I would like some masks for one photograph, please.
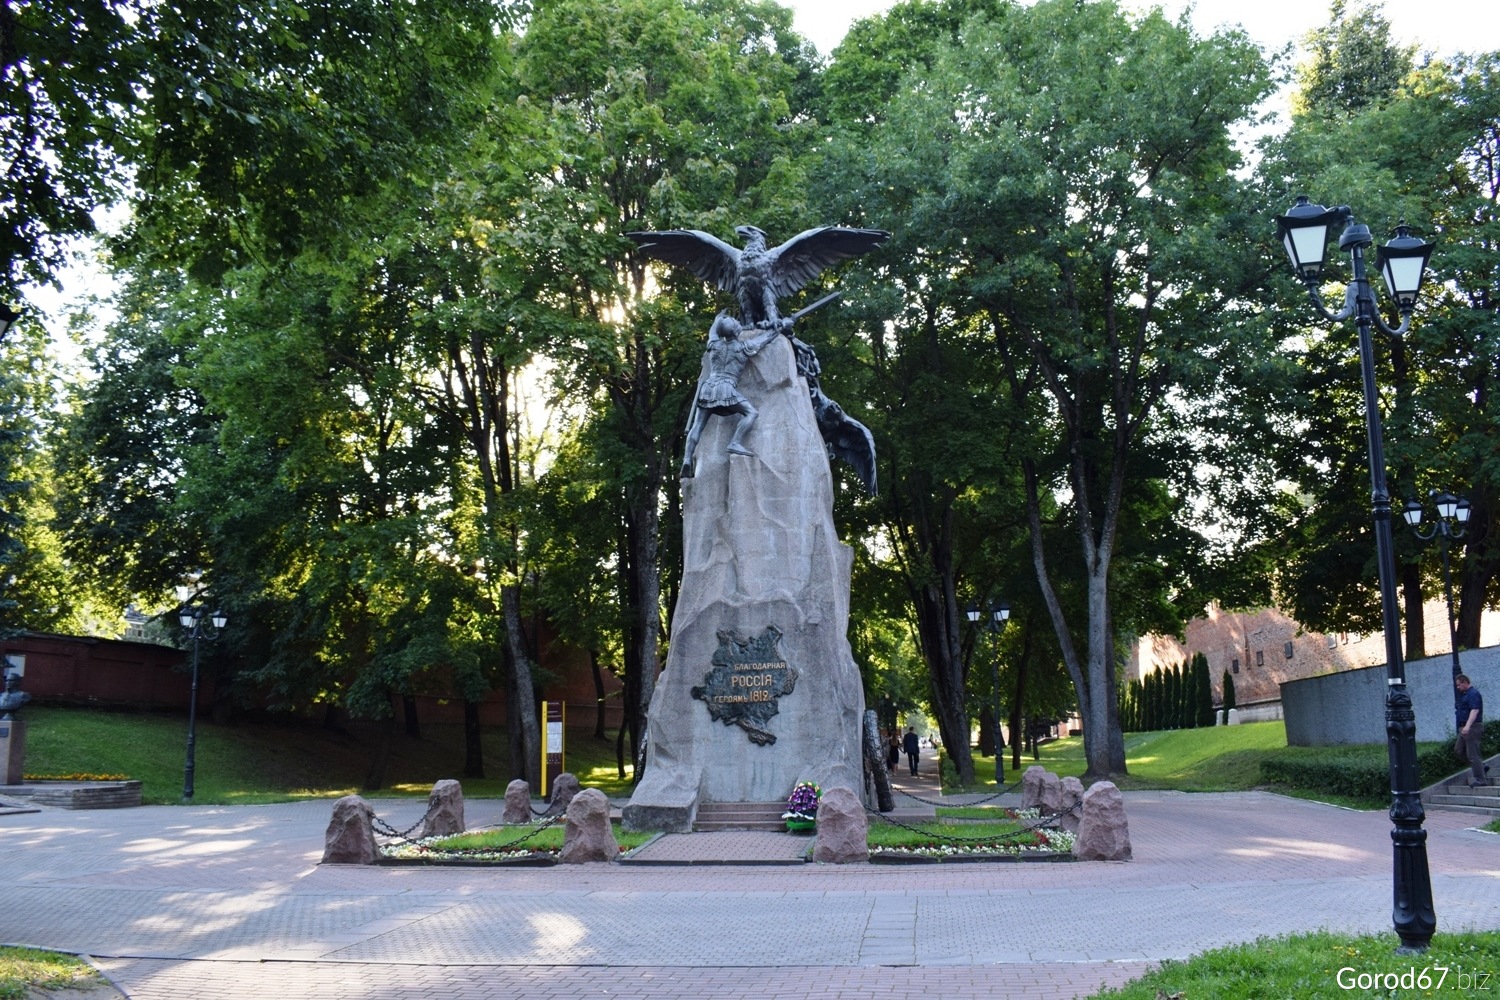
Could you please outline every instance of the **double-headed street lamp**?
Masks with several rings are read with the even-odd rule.
[[[995,759],[995,779],[997,788],[1003,786],[1003,755],[1000,744],[1001,702],[997,653],[992,659],[994,690],[995,694],[993,746]],[[998,633],[1004,629],[1010,617],[1010,606],[1005,602],[988,602],[990,618],[987,627],[990,632]],[[977,626],[983,615],[979,602],[971,602],[966,613],[968,619],[971,624]]]
[[[1425,951],[1436,927],[1423,826],[1425,815],[1419,796],[1414,713],[1406,685],[1398,619],[1390,498],[1386,480],[1371,331],[1375,327],[1392,336],[1407,332],[1433,245],[1412,237],[1404,222],[1396,227],[1395,237],[1377,250],[1377,265],[1403,320],[1393,329],[1380,317],[1366,270],[1364,252],[1373,242],[1369,229],[1356,221],[1349,207],[1326,208],[1301,195],[1286,215],[1276,217],[1277,229],[1294,267],[1320,314],[1331,323],[1353,318],[1357,324],[1365,406],[1378,572],[1387,663],[1386,725],[1392,801],[1389,812],[1393,825],[1393,923],[1404,952]],[[1334,314],[1326,308],[1319,292],[1330,228],[1339,222],[1345,226],[1338,247],[1350,254],[1353,270],[1343,309]]]
[[[1464,538],[1471,506],[1467,499],[1434,490],[1430,494],[1438,516],[1431,528],[1425,531],[1421,527],[1424,510],[1422,503],[1414,498],[1407,500],[1403,510],[1403,518],[1418,538],[1425,542],[1437,538],[1441,539],[1442,562],[1453,677],[1457,678],[1462,672],[1459,659],[1449,557],[1450,542]],[[1455,686],[1454,695],[1456,708],[1461,697]]]
[[[187,739],[183,794],[184,800],[192,800],[194,793],[196,717],[199,683],[199,650],[200,640],[215,641],[227,626],[229,616],[219,609],[207,613],[203,606],[182,605],[178,612],[179,621],[192,643],[191,692],[189,706],[189,723]]]

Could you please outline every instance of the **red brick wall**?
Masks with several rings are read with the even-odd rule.
[[[129,641],[30,633],[0,642],[0,652],[25,655],[23,690],[36,699],[68,703],[148,707],[187,708],[192,684],[185,652],[160,645]],[[200,680],[199,707],[209,704],[213,690],[206,676]]]
[[[540,700],[566,702],[567,727],[592,727],[595,721],[597,696],[587,652],[571,646],[545,631],[538,639],[538,657],[548,677],[537,682],[536,693]],[[437,723],[462,723],[464,708],[463,701],[432,696],[420,696],[416,699],[419,720]],[[623,713],[621,696],[624,685],[601,663],[605,690],[606,726],[614,729],[621,724]],[[480,704],[480,722],[486,725],[503,725],[507,722],[504,690],[491,690]],[[399,698],[396,707],[399,716]]]
[[[61,703],[144,708],[187,709],[191,687],[188,653],[156,644],[130,641],[31,633],[0,642],[0,653],[25,655],[23,689],[35,699]],[[596,694],[586,652],[567,645],[546,633],[540,638],[540,657],[548,678],[536,686],[540,699],[566,701],[569,727],[594,725]],[[463,703],[454,699],[423,696],[417,698],[420,721],[462,723]],[[603,673],[606,692],[606,726],[618,727],[622,716],[620,681],[606,669]],[[483,724],[504,725],[506,718],[504,691],[491,691],[480,705],[480,717]],[[212,681],[207,670],[200,678],[199,706],[202,711],[212,705]]]
[[[1227,612],[1212,606],[1205,617],[1188,622],[1183,643],[1172,637],[1146,636],[1139,641],[1127,666],[1127,679],[1139,679],[1143,674],[1186,661],[1200,651],[1207,657],[1215,702],[1222,703],[1222,677],[1226,670],[1232,671],[1237,705],[1279,700],[1281,682],[1385,663],[1384,635],[1378,633],[1366,635],[1346,633],[1331,635],[1303,631],[1298,623],[1273,608],[1248,613]],[[1428,657],[1450,652],[1445,603],[1437,601],[1424,605],[1424,637]],[[1481,632],[1482,647],[1500,643],[1500,615],[1486,611]]]

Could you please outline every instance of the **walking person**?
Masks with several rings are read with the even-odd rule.
[[[897,732],[893,730],[889,733],[887,750],[888,754],[888,771],[893,773],[899,762],[902,750],[902,744]]]
[[[918,776],[920,743],[914,728],[909,728],[903,740],[902,747],[908,758],[909,767],[911,776]]]
[[[1454,749],[1471,767],[1471,776],[1467,783],[1470,788],[1488,784],[1485,765],[1481,749],[1481,738],[1483,725],[1482,712],[1482,698],[1478,689],[1473,687],[1467,675],[1459,674],[1455,676],[1455,687],[1459,695],[1456,710],[1456,727],[1458,735]]]

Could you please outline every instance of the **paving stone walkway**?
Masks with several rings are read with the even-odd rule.
[[[102,812],[57,811],[0,816],[9,876],[0,889],[0,941],[89,953],[128,996],[142,1000],[242,998],[574,998],[807,997],[1065,1000],[1133,979],[1156,962],[1266,935],[1313,929],[1390,933],[1391,826],[1383,813],[1362,813],[1258,792],[1217,795],[1137,791],[1126,795],[1135,860],[1123,863],[743,866],[702,864],[668,867],[598,864],[544,868],[391,868],[318,865],[331,803],[319,801],[250,807],[154,807]],[[1425,824],[1439,930],[1500,929],[1500,837],[1471,829],[1471,816],[1434,810]],[[382,800],[374,808],[395,827],[406,828],[421,815],[423,802]],[[503,803],[471,800],[466,807],[471,828],[498,822]]]

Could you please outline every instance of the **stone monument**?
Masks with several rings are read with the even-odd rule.
[[[830,453],[841,453],[829,431],[830,411],[819,412],[816,360],[774,309],[774,295],[793,292],[825,266],[817,254],[825,242],[840,249],[823,254],[831,262],[870,249],[886,237],[875,230],[810,230],[779,248],[764,251],[764,233],[742,226],[751,239],[744,254],[800,254],[800,277],[781,275],[774,261],[747,298],[746,288],[720,283],[741,295],[745,337],[754,337],[755,349],[736,359],[733,385],[722,387],[723,359],[705,357],[694,421],[696,452],[683,477],[684,564],[667,663],[657,682],[648,715],[647,761],[644,774],[622,816],[626,830],[690,831],[700,802],[781,802],[799,780],[861,794],[865,786],[862,757],[863,688],[847,639],[852,552],[835,534]],[[706,233],[629,234],[649,254],[699,270],[681,248]],[[715,239],[708,255],[725,254],[720,271],[743,276],[748,264]],[[839,412],[844,440],[869,440],[867,430]],[[873,488],[873,451],[859,471]],[[737,439],[746,412],[753,414],[753,428]],[[669,243],[673,253],[651,249]],[[766,329],[786,334],[766,338]]]
[[[6,671],[3,691],[0,695],[0,785],[17,785],[23,783],[26,742],[26,723],[16,717],[20,710],[31,700],[31,696],[20,689],[21,675],[16,671]]]

